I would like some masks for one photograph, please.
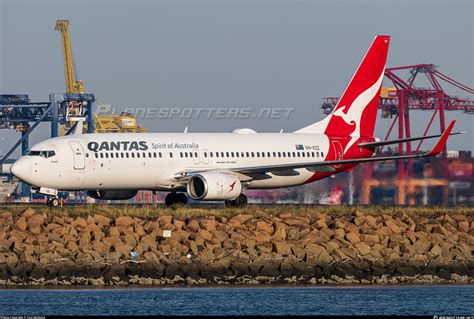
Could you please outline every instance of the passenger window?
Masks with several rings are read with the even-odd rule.
[[[262,152],[262,157],[265,157],[265,152]]]
[[[137,158],[140,158],[140,153],[137,153]]]
[[[246,152],[246,157],[250,157],[249,154],[249,152]]]
[[[278,157],[281,157],[281,152],[276,153],[278,154]]]
[[[213,155],[213,152],[210,152],[210,156],[212,159]]]
[[[296,157],[296,156],[295,152],[292,152],[292,157]]]
[[[291,157],[291,152],[287,152],[287,157]]]
[[[273,152],[273,157],[276,157],[276,152]]]
[[[197,159],[198,157],[198,153],[196,152],[195,151],[194,155]],[[212,158],[212,155],[211,156]]]
[[[96,153],[94,153],[96,159],[97,157],[98,159],[98,154]]]
[[[324,157],[324,153],[322,151],[321,153],[321,157]]]
[[[134,158],[135,158],[135,153],[131,153],[131,157]]]
[[[251,152],[251,156],[252,158],[255,157],[254,152]]]
[[[188,156],[188,152],[184,152],[185,158],[189,157]]]
[[[218,159],[219,155],[219,152],[216,152],[216,156]]]
[[[158,154],[160,159],[161,157],[162,159],[162,153],[160,152]]]
[[[183,158],[183,154],[184,153],[180,152],[180,157]]]
[[[302,153],[302,157],[305,157],[305,153],[303,151]]]
[[[171,151],[169,154],[170,158],[173,158],[173,153]]]
[[[234,157],[234,152],[231,152],[231,157]]]
[[[107,153],[105,153],[105,157],[108,158],[109,158],[109,154]]]
[[[282,157],[286,157],[286,153],[284,152],[282,152]]]
[[[260,157],[260,152],[256,152],[257,157]]]
[[[226,157],[229,157],[229,152],[226,152]]]
[[[89,153],[86,153],[86,157],[88,158],[89,157]]]
[[[112,158],[114,158],[114,153],[111,153],[110,156]]]
[[[207,158],[207,152],[205,152],[203,153],[205,158]]]
[[[240,155],[240,157],[244,157],[244,152],[241,152]]]
[[[315,153],[313,152],[311,152],[311,156],[314,158],[315,157]]]
[[[221,156],[223,159],[224,155],[224,152],[221,152]]]
[[[121,158],[124,158],[124,153],[122,153],[124,152],[120,153]]]

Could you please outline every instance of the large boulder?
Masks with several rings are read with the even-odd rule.
[[[216,222],[214,218],[207,218],[199,221],[200,226],[204,229],[210,232],[216,230]]]
[[[15,223],[15,228],[16,228],[21,231],[25,231],[27,227],[27,225],[26,221],[24,217],[20,217]]]
[[[35,214],[29,218],[27,222],[27,226],[30,232],[34,234],[40,234],[41,232],[42,227],[45,221],[46,216],[42,214]]]
[[[110,225],[111,221],[111,219],[100,214],[95,214],[93,218],[94,222],[102,226],[106,225]]]
[[[355,244],[360,242],[360,235],[358,233],[354,232],[350,232],[346,234],[346,238],[350,243],[354,245]]]
[[[288,255],[292,254],[291,246],[285,242],[274,242],[273,244],[275,252],[284,256],[288,256]]]
[[[117,227],[126,226],[124,227],[132,226],[135,222],[135,221],[132,217],[128,216],[121,216],[115,219],[115,224]]]

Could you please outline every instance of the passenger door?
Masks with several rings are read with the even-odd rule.
[[[69,143],[73,153],[74,161],[74,169],[79,170],[83,170],[85,167],[85,158],[84,151],[80,143],[76,141],[69,142]]]

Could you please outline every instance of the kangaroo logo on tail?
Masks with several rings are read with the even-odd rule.
[[[379,104],[379,93],[383,79],[389,44],[390,40],[389,36],[380,35],[375,38],[341,97],[333,112],[323,120],[296,131],[298,133],[317,133],[326,135],[330,139],[343,137],[345,154],[360,137],[372,137],[374,132],[376,117]],[[350,137],[350,139],[344,139],[344,137]]]
[[[354,144],[360,135],[360,125],[361,121],[362,113],[365,107],[378,94],[384,75],[383,71],[376,83],[360,94],[353,102],[349,107],[345,106],[339,108],[334,111],[333,115],[341,118],[346,124],[350,126],[354,126],[354,131],[348,136],[351,136],[351,139],[344,149],[344,153]]]

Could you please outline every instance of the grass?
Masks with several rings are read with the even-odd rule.
[[[31,207],[38,213],[46,213],[50,215],[73,217],[86,217],[90,215],[100,214],[111,218],[115,218],[121,216],[129,216],[150,219],[163,215],[172,215],[176,217],[183,218],[198,216],[216,216],[230,218],[238,214],[255,214],[259,212],[271,215],[277,215],[284,212],[289,212],[296,216],[310,215],[316,213],[320,213],[329,214],[333,216],[350,215],[356,210],[364,214],[376,215],[387,214],[394,214],[401,212],[411,215],[437,216],[446,214],[451,215],[460,214],[474,216],[474,207],[470,206],[449,207],[445,206],[379,206],[375,205],[367,206],[350,206],[346,205],[332,206],[278,205],[269,206],[251,205],[241,208],[231,208],[216,206],[194,206],[188,207],[182,206],[178,206],[171,208],[166,208],[161,205],[152,205],[152,204],[137,206],[133,205],[114,205],[94,204],[71,206],[67,206],[56,208],[50,208],[46,206],[32,206],[26,204],[22,205],[0,205],[0,214],[10,212],[14,215],[21,214],[26,208]]]

